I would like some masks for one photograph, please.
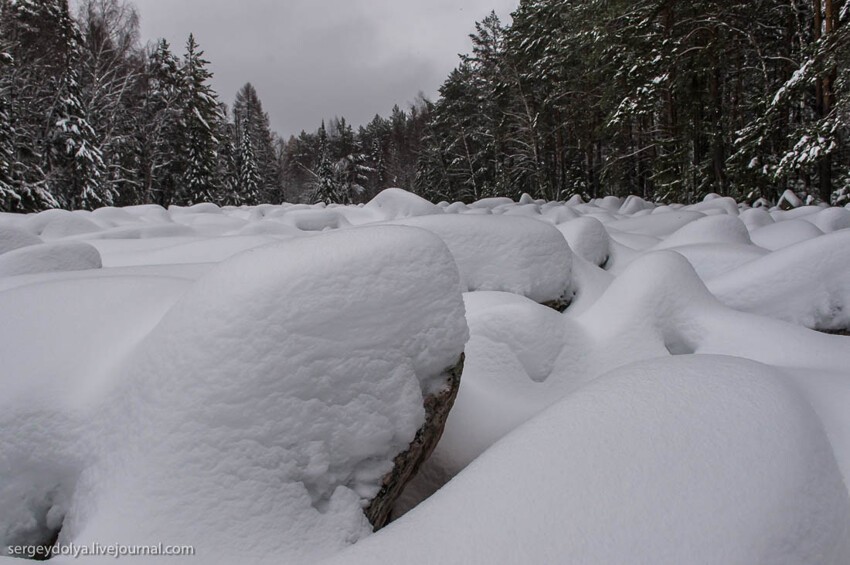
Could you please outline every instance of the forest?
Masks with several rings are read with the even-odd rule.
[[[226,205],[291,202],[363,203],[390,185],[409,189],[433,201],[471,201],[486,197],[530,195],[551,200],[635,194],[656,202],[694,202],[713,192],[745,200],[774,202],[788,188],[811,201],[844,204],[850,200],[850,3],[839,0],[521,0],[508,25],[492,13],[474,26],[471,53],[462,56],[433,101],[421,97],[365,124],[351,124],[342,116],[317,124],[317,130],[284,137],[272,131],[257,90],[247,82],[229,107],[213,90],[209,65],[197,38],[190,35],[180,48],[161,40],[142,45],[137,10],[125,0],[83,0],[73,14],[66,0],[0,0],[0,211],[29,212],[52,208],[81,209],[151,203],[167,206],[211,202]]]

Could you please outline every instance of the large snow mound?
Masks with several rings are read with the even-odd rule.
[[[822,426],[804,398],[767,367],[741,359],[707,356],[687,356],[639,363],[607,375],[557,404],[495,445],[435,495],[383,531],[328,561],[347,565],[383,563],[611,563],[838,564],[850,561],[850,508],[847,493]]]
[[[708,286],[716,296],[727,305],[737,309],[773,317],[817,329],[850,329],[850,230],[842,230],[792,245],[743,265],[711,280]]]
[[[194,544],[199,562],[309,563],[349,544],[371,531],[361,508],[376,495],[397,454],[405,450],[424,421],[423,396],[442,386],[442,372],[456,363],[468,338],[459,277],[451,254],[440,239],[423,230],[394,226],[378,226],[329,233],[255,248],[230,259],[199,280],[164,316],[129,357],[112,370],[120,377],[105,398],[103,424],[79,433],[100,434],[86,439],[93,462],[79,473],[69,505],[64,495],[52,515],[64,515],[60,543]],[[24,443],[31,421],[20,411],[4,431]]]

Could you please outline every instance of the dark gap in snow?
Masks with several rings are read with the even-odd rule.
[[[48,561],[53,555],[52,550],[56,545],[64,523],[65,515],[64,508],[56,504],[57,490],[50,490],[42,500],[31,499],[31,505],[28,518],[33,522],[32,527],[20,533],[5,544],[8,547],[16,546],[24,548],[23,553],[17,553],[14,557],[36,561]]]
[[[816,327],[816,331],[826,334],[832,335],[845,336],[850,337],[850,328],[838,329],[817,329]]]
[[[48,537],[36,546],[42,549],[32,557],[32,560],[39,561],[48,561],[52,555],[52,549],[56,546],[61,530],[62,523],[54,530],[47,530]]]
[[[687,355],[695,353],[695,351],[693,347],[682,339],[673,338],[665,340],[665,347],[671,355]]]

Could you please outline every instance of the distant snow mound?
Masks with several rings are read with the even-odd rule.
[[[0,255],[0,277],[48,272],[84,270],[101,268],[102,264],[100,255],[97,249],[88,243],[80,242],[57,242],[34,245],[28,245]]]
[[[610,251],[610,238],[603,224],[594,217],[581,217],[557,225],[558,230],[563,234],[573,252],[594,265],[603,265],[608,259]]]
[[[457,264],[465,290],[485,290],[509,292],[522,295],[541,303],[563,300],[569,296],[571,277],[572,252],[560,232],[548,223],[524,217],[457,214],[443,214],[402,220],[393,223],[422,228],[436,234],[446,243]]]
[[[365,207],[368,211],[372,211],[380,218],[389,220],[443,213],[442,209],[419,196],[398,188],[387,188],[374,197]]]
[[[99,231],[101,227],[86,217],[91,214],[87,212],[70,212],[65,210],[53,209],[40,212],[28,217],[24,225],[29,230],[45,239],[55,239],[75,235],[85,234]]]
[[[34,235],[30,232],[20,228],[9,225],[0,225],[0,254],[24,247],[39,244],[43,242],[40,238]]]
[[[738,217],[726,215],[716,215],[698,219],[680,228],[657,245],[654,249],[665,249],[685,245],[712,243],[739,244],[752,244],[746,225]]]

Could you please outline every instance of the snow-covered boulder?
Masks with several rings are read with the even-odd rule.
[[[746,225],[738,217],[727,215],[714,215],[697,219],[685,225],[667,237],[654,248],[655,250],[666,249],[686,245],[712,243],[735,244],[752,244]]]
[[[813,214],[804,216],[803,219],[812,223],[822,231],[826,233],[850,228],[850,210],[836,207],[825,208]]]
[[[83,270],[100,268],[102,264],[100,255],[96,248],[89,244],[82,242],[56,242],[24,246],[0,255],[0,277],[46,272]]]
[[[43,242],[40,238],[28,231],[11,225],[0,225],[0,254],[24,247],[39,244]]]
[[[397,224],[422,228],[436,234],[446,243],[457,264],[464,289],[469,291],[486,290],[509,292],[522,295],[540,303],[548,303],[554,306],[562,305],[569,300],[571,276],[572,253],[560,232],[548,223],[522,217],[507,216],[442,214],[438,216],[427,216],[396,221]]]
[[[350,226],[350,223],[343,214],[332,209],[315,209],[313,210],[295,210],[269,216],[271,218],[286,225],[294,227],[304,232],[315,231],[321,231],[329,229],[337,229]]]
[[[365,205],[365,209],[375,214],[377,218],[387,220],[436,214],[443,213],[442,209],[421,197],[399,188],[387,188],[374,197],[370,202]]]
[[[751,235],[753,243],[766,249],[773,251],[788,247],[797,243],[819,237],[824,233],[812,223],[801,219],[789,219],[767,225],[752,231]]]
[[[823,427],[806,399],[776,371],[758,363],[729,357],[681,356],[633,364],[609,374],[573,394],[501,440],[432,497],[381,532],[324,562],[349,565],[402,562],[410,564],[574,563],[743,564],[789,565],[803,563],[839,565],[850,561],[850,502]]]
[[[589,262],[598,266],[605,264],[610,254],[610,238],[603,224],[594,217],[581,217],[557,225],[558,229],[562,234],[575,254]]]
[[[708,283],[709,290],[725,304],[738,310],[764,315],[820,330],[850,330],[850,230],[841,230],[799,243],[774,252],[715,278]],[[778,228],[793,221],[786,221],[770,225]]]
[[[606,228],[637,235],[643,235],[659,237],[665,237],[689,223],[705,216],[702,212],[687,210],[675,210],[667,213],[636,217],[629,217],[608,223]]]
[[[59,209],[51,209],[29,216],[24,225],[29,230],[45,239],[56,239],[74,235],[86,234],[99,231],[101,227],[83,215]],[[85,215],[91,215],[87,211]]]
[[[425,447],[435,444],[440,430],[427,421],[429,397],[444,402],[467,338],[459,275],[452,257],[442,240],[424,230],[391,225],[328,232],[249,250],[219,265],[187,292],[116,371],[122,377],[103,402],[105,436],[91,439],[90,466],[71,484],[76,485],[69,505],[60,500],[53,516],[64,516],[59,542],[195,545],[199,563],[313,563],[372,531],[363,509],[393,492],[393,481],[406,479],[427,454]],[[21,438],[30,422],[20,411],[17,424],[2,431]],[[415,461],[403,456],[412,446],[417,450]]]
[[[753,231],[761,227],[774,223],[775,221],[771,215],[763,208],[751,208],[742,211],[739,217],[742,222],[746,225],[749,231]]]

